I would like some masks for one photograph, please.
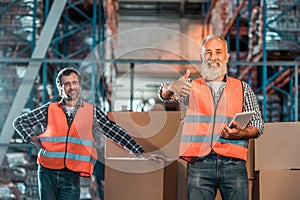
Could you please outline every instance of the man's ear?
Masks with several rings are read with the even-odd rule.
[[[59,95],[63,94],[63,88],[61,87],[56,88],[58,89]]]
[[[227,53],[227,62],[229,62],[230,57],[230,53],[228,51]]]

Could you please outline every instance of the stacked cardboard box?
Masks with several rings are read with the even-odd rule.
[[[132,156],[128,152],[109,140],[107,139],[105,157],[105,177],[104,198],[107,200],[128,200],[134,199],[153,200],[177,200],[177,163],[180,137],[181,133],[181,112],[174,112],[156,111],[147,113],[145,112],[136,113],[132,112],[119,112],[109,113],[108,116],[115,121],[127,131],[137,141],[142,145],[146,152],[156,153],[165,155],[168,161],[159,163],[153,161],[147,160]]]
[[[280,122],[276,123],[266,123],[264,133],[255,143],[255,170],[257,170],[259,174],[259,200],[266,200],[299,199],[299,195],[297,189],[299,188],[300,180],[300,161],[299,157],[300,147],[300,122]]]

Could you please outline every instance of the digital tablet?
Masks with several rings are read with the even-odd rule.
[[[244,129],[249,122],[252,117],[253,116],[255,112],[253,111],[249,112],[247,112],[237,113],[232,120],[228,126],[229,128],[233,128],[231,126],[233,121],[236,121],[239,125],[241,129]]]

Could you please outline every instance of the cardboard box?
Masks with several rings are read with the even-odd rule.
[[[249,141],[248,150],[246,166],[247,167],[248,179],[251,180],[255,179],[254,161],[254,155],[255,143],[255,139],[250,139]]]
[[[109,163],[105,166],[105,176],[104,199],[107,200],[130,200],[134,199],[153,200],[176,200],[177,167],[176,162],[169,163],[165,168],[163,163],[157,163],[152,161],[144,160],[108,160]],[[158,170],[145,172],[135,172],[131,170],[125,171],[121,171],[109,166],[124,165],[124,162],[126,162],[128,167],[137,168],[147,168],[151,165],[157,165],[154,167],[159,169]]]
[[[181,135],[182,127],[183,123],[181,121],[181,112],[152,111],[154,112],[111,112],[107,114],[109,118],[113,120],[128,132],[136,141],[142,145],[146,152],[151,152],[155,153],[162,154],[170,160],[178,160],[179,147]],[[115,143],[107,139],[107,143],[105,151],[105,158],[119,158],[124,157],[129,158],[133,158],[135,157]]]
[[[294,200],[299,199],[299,195],[300,175],[300,170],[263,170],[259,171],[259,199],[262,200],[284,200],[282,199],[290,200]]]
[[[154,111],[149,113],[143,112],[139,113],[129,112],[116,112],[108,113],[108,116],[127,131],[134,139],[142,145],[146,152],[151,152],[165,155],[168,161],[160,163],[139,158],[132,155],[118,145],[106,139],[105,160],[105,179],[104,196],[105,200],[130,200],[134,199],[153,200],[176,200],[177,196],[177,162],[182,125],[181,120],[181,112],[176,112]]]
[[[177,162],[177,172],[178,170],[177,179],[177,200],[187,200],[187,186],[188,166],[188,162],[185,161],[181,159],[178,159]]]
[[[265,123],[265,127],[264,134],[258,138],[255,142],[255,170],[283,169],[300,169],[300,161],[299,157],[300,147],[300,122],[279,122],[277,123]]]

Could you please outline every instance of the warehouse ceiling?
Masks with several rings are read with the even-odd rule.
[[[200,12],[203,7],[203,3],[210,2],[207,0],[198,1],[170,0],[161,1],[149,0],[138,0],[134,1],[126,0],[119,0],[119,6],[120,16],[125,17],[125,16],[130,18],[139,17],[141,18],[146,17],[176,17],[200,18],[201,16]]]
[[[211,2],[217,2],[208,0],[137,0],[133,1],[127,0],[119,0],[115,15],[116,14],[119,18],[118,30],[114,33],[120,34],[126,31],[149,26],[164,27],[167,29],[174,30],[190,37],[197,43],[201,42],[205,34],[210,31],[203,32],[204,28],[199,25],[205,17]],[[5,56],[10,57],[29,57],[35,42],[38,38],[43,22],[43,7],[37,7],[35,26],[37,30],[34,30],[33,25],[34,20],[32,10],[35,0],[15,1],[20,3],[9,3],[10,1],[5,0],[0,2],[0,6],[4,11],[6,6],[8,10],[0,16],[1,24],[5,28],[1,30],[0,44],[1,48],[6,50]],[[69,29],[66,35],[71,34],[60,40],[63,42],[52,43],[48,53],[50,58],[59,58],[82,59],[90,49],[92,41],[92,29],[86,28],[80,29],[86,19],[84,15],[91,17],[93,12],[93,1],[77,1],[73,0],[69,2],[76,2],[76,7],[67,6],[68,10],[64,13],[70,17],[71,25],[67,28],[62,25],[59,33]],[[154,80],[157,84],[163,81],[178,77],[183,73],[187,67],[193,68],[195,66],[179,66],[173,67],[175,73],[171,73],[167,65],[147,65],[141,64],[135,67],[135,81],[142,84],[146,77],[155,77],[155,80],[150,78],[149,83],[143,84],[152,88],[156,87],[150,82]],[[278,21],[275,21],[271,24],[273,29],[279,29],[282,31],[291,30],[290,33],[298,33],[299,16],[298,7],[293,7],[277,1],[270,1],[268,4],[269,14],[277,13],[288,9],[280,10],[280,8],[286,7],[292,10],[286,18],[280,16]],[[268,32],[266,37],[269,47],[276,47],[275,51],[270,51],[273,55],[268,57],[268,60],[289,59],[299,56],[294,41],[291,49],[289,45],[290,42],[283,41],[284,37],[279,36],[272,31]],[[152,35],[142,34],[141,36],[134,38],[130,41],[126,40],[120,40],[117,42],[120,48],[132,47],[132,44],[137,42],[139,38],[146,40],[155,38],[155,42],[159,42],[162,46],[174,49],[182,49],[181,53],[190,48],[185,42],[179,41],[178,37],[169,37],[169,35],[157,34]],[[241,43],[238,47],[236,44],[237,26],[232,26],[230,35],[231,51],[241,51],[239,56],[247,55],[248,42],[252,38],[254,42],[259,43],[257,36],[248,37],[248,24],[242,20],[240,21]],[[126,55],[122,55],[114,58],[122,58],[139,59],[170,59],[199,60],[199,50],[185,52],[189,55],[193,54],[197,55],[193,57],[183,56],[170,56],[160,52],[149,52],[141,51],[136,54],[130,53]],[[124,66],[119,63],[116,67],[118,76],[123,77],[130,72],[129,65]],[[123,85],[122,81],[115,84],[119,87],[128,89],[128,84],[130,81],[125,80]],[[259,26],[261,24],[258,18],[253,20],[257,25],[255,34],[260,34]],[[49,81],[53,80],[54,74],[48,74]],[[78,26],[80,30],[76,32],[71,32]],[[299,39],[299,34],[294,34],[293,38]],[[73,54],[73,52],[79,52],[83,50],[80,54]],[[192,21],[198,23],[197,25],[190,23]],[[54,45],[62,45],[55,49]],[[123,97],[128,99],[129,94]],[[235,3],[238,1],[226,1]],[[285,50],[277,49],[285,47]],[[54,66],[49,67],[53,71]],[[84,14],[79,14],[78,10]],[[192,36],[197,34],[197,38]],[[153,43],[151,39],[148,43]],[[37,1],[41,4],[42,0]],[[245,60],[244,56],[240,59]],[[55,50],[64,52],[55,52]],[[238,58],[233,55],[232,58]],[[181,43],[179,46],[176,42]],[[72,52],[67,50],[75,50]]]

